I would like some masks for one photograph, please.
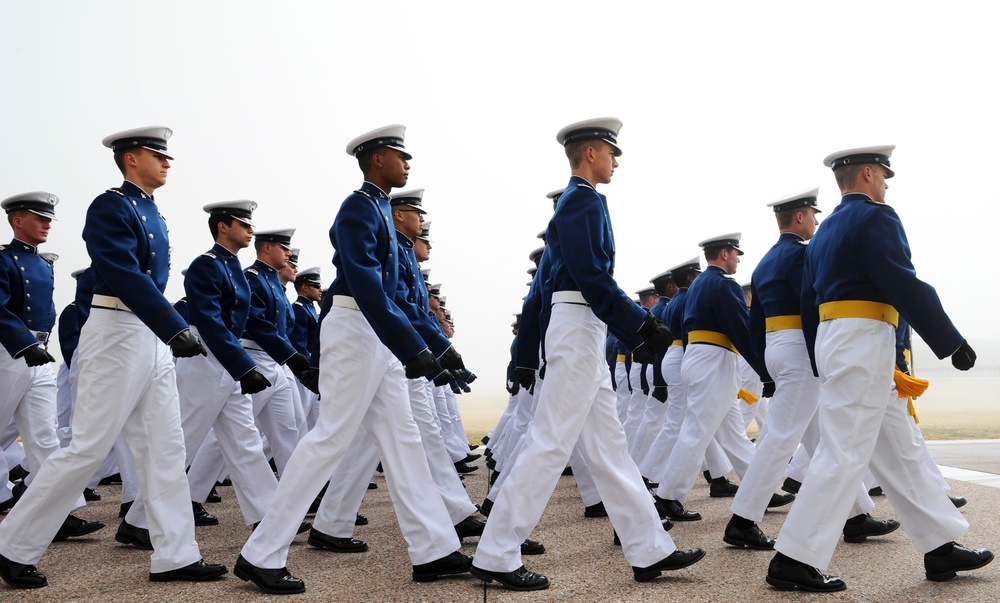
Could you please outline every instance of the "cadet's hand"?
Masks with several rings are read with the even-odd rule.
[[[306,389],[315,394],[319,394],[319,368],[311,367],[307,370],[306,370],[299,380]]]
[[[473,373],[467,369],[463,368],[461,371],[461,380],[468,384],[470,384],[476,380],[477,376]]]
[[[435,386],[441,386],[445,385],[449,383],[454,379],[450,372],[446,370],[442,370],[442,371],[433,377],[432,381]]]
[[[633,349],[632,356],[633,361],[642,364],[652,364],[657,360],[654,352],[650,347],[650,346],[644,343]]]
[[[303,354],[297,352],[283,362],[292,370],[293,373],[299,374],[309,370],[310,366],[309,359]]]
[[[973,367],[977,358],[976,354],[967,341],[963,340],[961,345],[956,352],[953,353],[951,357],[952,363],[955,368],[962,371],[967,371]]]
[[[515,395],[519,392],[520,388],[520,384],[515,381],[510,383],[506,389],[511,396]]]
[[[255,368],[249,371],[239,378],[242,394],[254,394],[262,391],[272,385],[266,377]]]
[[[535,371],[532,369],[520,367],[515,367],[512,372],[513,379],[523,387],[529,389],[534,385],[535,379]]]
[[[762,397],[767,398],[771,398],[775,394],[776,388],[774,381],[768,381],[763,383]]]
[[[464,370],[465,368],[461,355],[455,350],[454,346],[450,346],[439,359],[440,364],[444,369],[455,370]]]
[[[184,329],[173,337],[168,343],[173,355],[178,358],[186,358],[200,355],[207,356],[207,352],[198,336],[193,333],[190,329]]]
[[[658,386],[653,388],[651,395],[657,400],[662,403],[666,402],[668,398],[668,388],[665,386]]]
[[[428,349],[424,349],[414,357],[405,362],[405,374],[408,379],[415,379],[424,376],[435,374],[435,370],[439,371],[441,370],[432,352]]]
[[[651,314],[647,313],[646,317],[637,334],[641,336],[644,342],[654,354],[665,351],[670,345],[673,340],[673,336],[668,328]]]
[[[46,350],[37,344],[23,350],[16,358],[24,358],[28,367],[37,367],[51,362],[55,362],[55,358]]]

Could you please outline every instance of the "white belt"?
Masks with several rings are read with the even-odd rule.
[[[97,308],[121,311],[132,312],[126,305],[122,303],[120,299],[116,297],[94,294],[92,300],[92,308]]]
[[[244,349],[250,350],[263,351],[263,350],[255,341],[248,339],[241,338],[240,342]]]
[[[557,291],[552,294],[552,304],[561,303],[567,303],[589,305],[579,291]]]
[[[359,310],[359,307],[353,297],[340,295],[333,295],[332,305],[334,306],[346,308],[355,310]]]

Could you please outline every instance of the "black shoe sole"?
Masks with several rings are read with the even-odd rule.
[[[532,585],[519,585],[504,581],[498,578],[491,573],[480,569],[473,566],[470,571],[471,575],[481,580],[486,583],[490,583],[495,581],[507,589],[517,591],[531,591],[548,589],[551,583],[547,582],[542,584]]]
[[[830,589],[821,589],[813,588],[796,583],[777,579],[767,575],[765,579],[768,584],[779,590],[786,591],[798,591],[824,593],[841,591],[846,589],[846,583],[836,588]]]
[[[691,559],[683,564],[668,568],[653,569],[638,573],[634,573],[634,579],[638,582],[648,582],[653,580],[661,575],[663,571],[672,571],[688,567],[696,563],[705,557],[706,553],[703,549],[699,555]]]
[[[758,544],[734,539],[724,536],[722,541],[732,546],[739,548],[746,548],[756,550],[774,550],[774,543],[767,547],[758,545]]]
[[[78,538],[95,532],[107,526],[103,523],[95,522],[96,525],[87,526],[87,528],[78,533],[68,534],[61,534],[57,533],[52,542],[58,542],[63,541],[69,538]]]
[[[441,571],[429,573],[413,573],[412,578],[413,582],[419,582],[423,583],[436,581],[444,577],[455,575],[459,575],[467,573],[471,570],[467,569],[455,569],[453,570]]]
[[[166,572],[162,574],[154,573],[149,573],[149,580],[152,582],[162,582],[181,581],[200,582],[212,580],[222,577],[229,571],[222,567],[222,571],[210,574],[196,576],[186,575],[179,575]]]
[[[868,537],[876,537],[886,535],[895,531],[899,528],[899,523],[894,527],[884,532],[862,534],[849,536],[845,535],[843,538],[845,543],[862,543],[866,541]]]
[[[244,571],[242,568],[234,566],[233,572],[235,576],[244,581],[250,581],[262,591],[268,594],[286,595],[291,594],[300,594],[306,592],[306,588],[304,586],[300,589],[289,590],[281,589],[273,589],[259,582],[250,574]]]
[[[992,553],[989,558],[977,565],[968,567],[956,568],[947,572],[935,574],[925,573],[926,579],[930,581],[941,582],[950,580],[956,576],[958,571],[968,571],[981,568],[992,562],[994,558]]]
[[[151,545],[147,545],[143,543],[116,535],[115,537],[115,541],[121,544],[128,545],[132,546],[139,550],[155,550]]]

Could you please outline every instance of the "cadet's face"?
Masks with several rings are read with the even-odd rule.
[[[291,251],[276,243],[270,243],[265,246],[265,257],[263,258],[266,263],[279,271],[283,270],[286,266],[291,255]]]
[[[607,144],[602,143],[593,147],[594,159],[593,172],[597,184],[605,184],[610,183],[615,169],[619,166],[615,156],[614,148]]]
[[[322,294],[322,290],[320,286],[315,285],[306,283],[301,290],[301,294],[309,300],[317,302],[321,300]]]
[[[885,167],[877,164],[872,166],[873,176],[873,192],[872,196],[873,200],[879,203],[885,203],[885,191],[889,188],[886,179],[887,171]]]
[[[229,249],[242,249],[248,247],[252,241],[253,229],[252,227],[238,220],[234,219],[231,225],[227,227],[224,223],[220,223],[219,228],[220,238],[224,239],[221,243]]]
[[[815,233],[819,223],[817,217],[817,213],[815,208],[809,207],[804,211],[803,238],[810,240]]]
[[[730,248],[723,250],[723,266],[727,273],[731,275],[736,273],[738,263],[740,262],[739,255],[735,249]]]
[[[393,215],[396,229],[398,230],[411,240],[414,240],[421,232],[424,219],[420,211],[408,206],[399,206],[393,210]]]
[[[21,216],[18,216],[13,219],[13,225],[15,237],[24,242],[36,247],[42,243],[47,241],[48,232],[51,227],[51,219],[34,213],[25,211]]]
[[[168,159],[160,153],[144,148],[140,148],[130,155],[134,158],[133,173],[132,177],[136,180],[136,184],[148,192],[165,184],[167,177],[167,171],[171,167]]]
[[[420,262],[428,261],[430,257],[430,252],[432,248],[430,242],[422,239],[416,239],[414,242],[414,251],[417,261]]]
[[[394,188],[399,188],[405,186],[408,179],[409,163],[403,158],[403,153],[397,150],[387,148],[381,156],[383,165],[383,175],[387,183]]]
[[[279,276],[281,279],[283,284],[286,284],[290,282],[293,282],[297,273],[297,267],[293,264],[287,261],[285,267],[279,271]]]

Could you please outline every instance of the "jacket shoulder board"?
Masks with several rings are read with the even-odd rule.
[[[213,260],[218,258],[217,254],[211,251],[209,251],[204,253],[203,252],[202,256],[207,257],[213,259]]]
[[[107,188],[106,192],[116,194],[122,197],[126,197],[126,193],[119,188],[117,187],[113,187],[108,189]]]

